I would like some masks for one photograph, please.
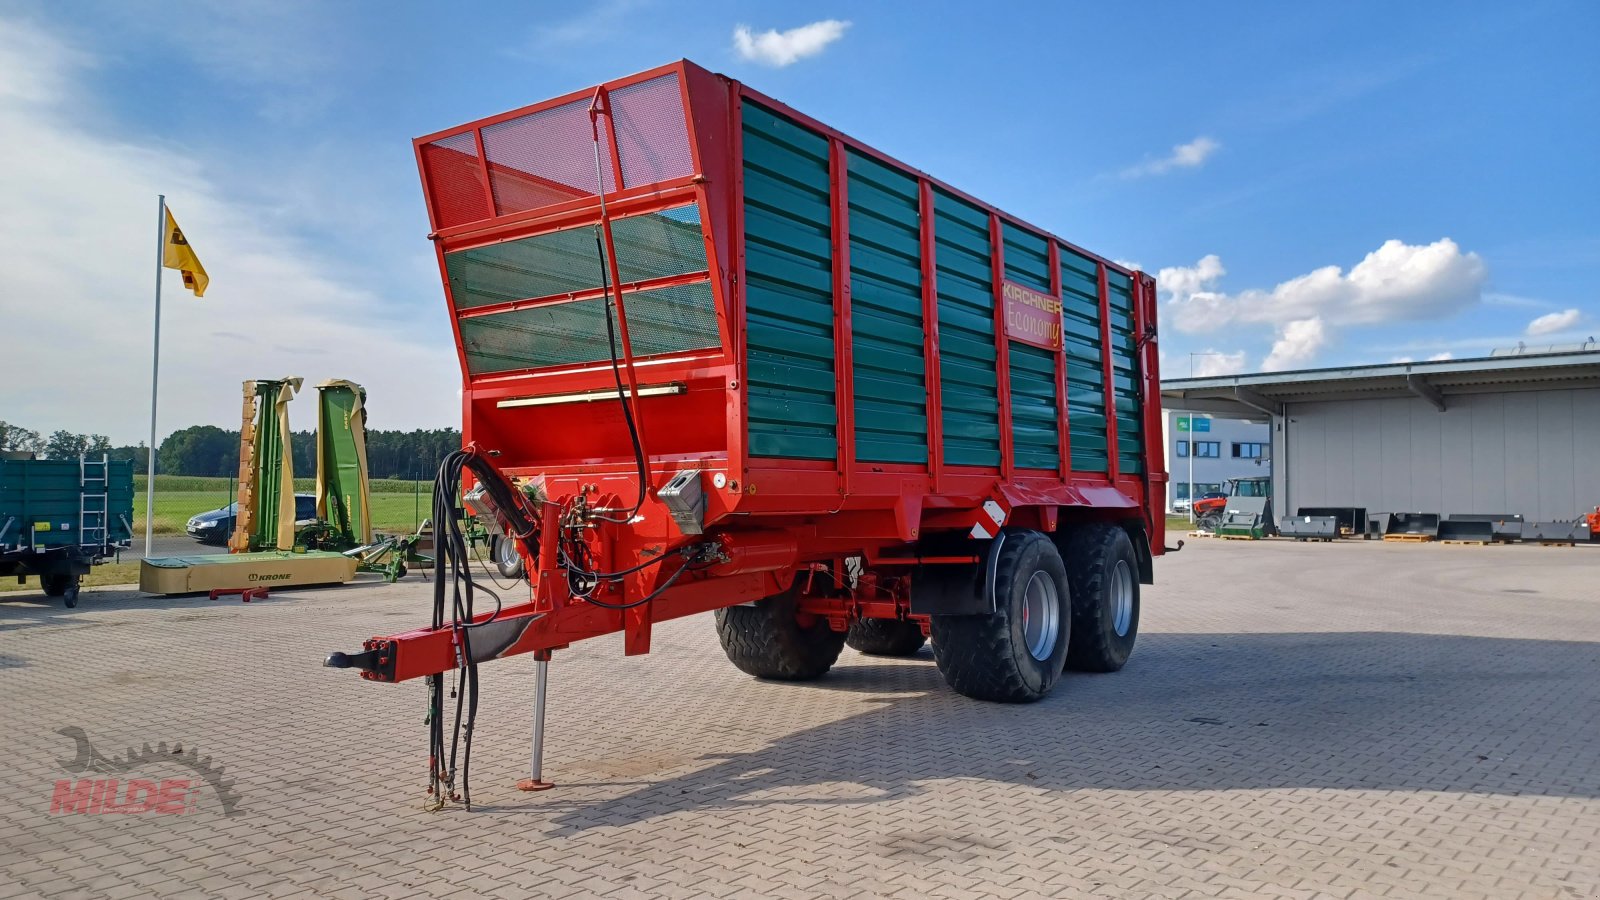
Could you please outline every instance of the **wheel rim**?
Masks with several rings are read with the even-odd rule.
[[[1045,571],[1035,571],[1026,586],[1022,613],[1023,637],[1029,653],[1035,659],[1041,661],[1048,660],[1055,649],[1060,629],[1060,607],[1059,594],[1053,578]]]
[[[515,545],[509,537],[504,537],[497,541],[495,546],[498,565],[503,569],[508,570],[514,568],[519,558]]]
[[[1134,588],[1131,570],[1125,560],[1119,560],[1113,573],[1110,585],[1110,598],[1112,606],[1114,631],[1120,637],[1126,636],[1132,623],[1134,600]]]

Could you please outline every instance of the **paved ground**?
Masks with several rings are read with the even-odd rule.
[[[1122,674],[1069,677],[1047,701],[1027,708],[979,704],[946,691],[930,659],[879,661],[848,652],[829,678],[804,686],[757,683],[724,661],[705,616],[660,629],[653,657],[626,660],[612,638],[556,655],[547,772],[561,787],[531,796],[511,789],[525,765],[533,664],[521,658],[488,665],[474,776],[477,811],[422,812],[423,687],[374,685],[317,665],[325,652],[425,621],[425,584],[288,592],[248,605],[97,592],[71,613],[19,594],[0,602],[0,754],[9,762],[9,800],[0,806],[0,895],[228,897],[583,896],[1185,896],[1595,897],[1600,884],[1600,549],[1198,542],[1158,564],[1161,585],[1147,590],[1140,648]],[[154,756],[121,778],[195,778],[166,742],[181,742],[223,769],[238,805],[229,817],[209,786],[185,815],[52,815],[52,790],[76,756],[75,726],[108,758],[151,743]]]

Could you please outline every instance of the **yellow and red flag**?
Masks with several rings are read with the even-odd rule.
[[[184,286],[193,292],[196,297],[203,297],[209,281],[208,275],[175,220],[170,209],[166,209],[166,234],[164,242],[163,267],[181,270]]]

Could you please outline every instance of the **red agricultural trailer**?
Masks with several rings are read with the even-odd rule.
[[[378,682],[432,678],[433,789],[454,797],[455,749],[443,745],[442,673],[460,668],[473,701],[477,663],[514,654],[537,653],[541,704],[549,654],[581,639],[621,631],[625,654],[648,653],[654,623],[709,611],[731,662],[758,678],[801,680],[824,676],[847,642],[865,653],[911,655],[931,636],[936,664],[952,688],[977,699],[1027,702],[1047,694],[1064,668],[1110,672],[1124,665],[1138,632],[1139,592],[1164,541],[1154,281],[1018,220],[739,83],[683,61],[417,139],[416,153],[462,367],[464,449],[441,468],[434,510],[439,547],[433,622],[328,660]],[[520,547],[530,594],[482,612],[484,586],[470,576],[456,492],[464,474],[476,485],[463,502]]]

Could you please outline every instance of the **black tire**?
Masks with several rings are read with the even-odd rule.
[[[1069,585],[1063,561],[1050,539],[1036,531],[1006,532],[996,560],[995,581],[996,610],[993,614],[932,616],[931,625],[935,659],[942,675],[953,690],[975,699],[999,702],[1031,702],[1046,696],[1061,675],[1071,626]],[[1043,623],[1030,633],[1027,601],[1030,588],[1040,592],[1044,618],[1033,621]],[[1036,639],[1037,656],[1030,648],[1030,635]],[[1047,626],[1052,614],[1056,626]]]
[[[1113,672],[1123,667],[1132,651],[1137,637],[1140,608],[1139,563],[1133,544],[1125,529],[1110,524],[1096,523],[1076,527],[1067,536],[1064,548],[1072,595],[1072,630],[1065,664],[1068,669],[1087,672]],[[1130,603],[1118,616],[1119,596],[1124,596]]]
[[[893,657],[908,657],[916,654],[926,642],[921,626],[911,621],[880,619],[860,619],[851,624],[845,643],[855,650],[866,655]]]
[[[1214,531],[1222,524],[1222,515],[1219,513],[1208,513],[1197,518],[1196,523],[1196,527],[1203,530]]]
[[[75,586],[75,579],[70,573],[47,573],[39,576],[40,585],[45,594],[50,597],[63,597],[69,588]]]
[[[720,641],[729,660],[742,671],[757,678],[788,681],[814,680],[825,674],[836,661],[845,643],[845,633],[832,630],[826,620],[819,617],[806,628],[801,625],[796,615],[799,580],[794,587],[784,593],[763,599],[751,605],[728,607],[715,611],[715,621]]]
[[[521,578],[524,570],[524,561],[517,549],[513,540],[506,536],[500,535],[492,538],[491,551],[496,567],[502,576],[508,578]]]
[[[79,593],[79,587],[75,578],[72,583],[66,588],[62,595],[64,606],[69,609],[74,608],[78,605]]]

